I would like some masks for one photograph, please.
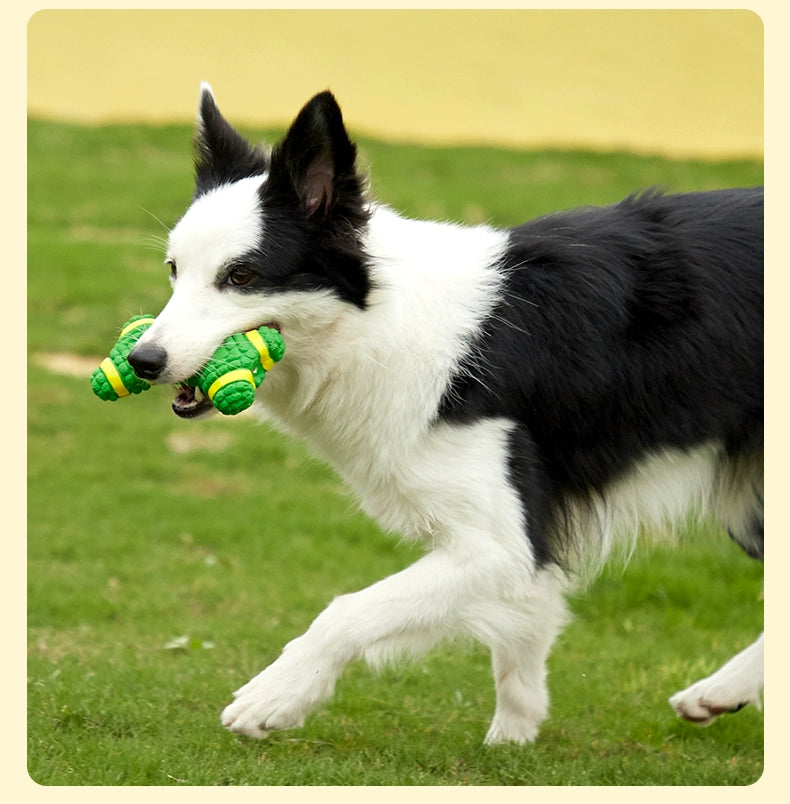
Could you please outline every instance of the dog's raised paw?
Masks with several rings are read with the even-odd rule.
[[[297,649],[299,643],[295,641],[286,647],[280,658],[235,692],[233,701],[224,710],[221,716],[222,725],[231,731],[259,739],[266,738],[270,732],[301,727],[306,718],[316,705],[330,696],[333,690],[336,673],[324,663],[305,658],[305,652]]]
[[[238,733],[256,739],[266,739],[272,731],[299,727],[304,724],[304,716],[288,710],[285,701],[278,701],[267,699],[260,699],[250,694],[241,694],[230,704],[224,710],[221,717],[221,724],[231,732]]]
[[[241,716],[239,712],[233,710],[233,703],[223,710],[221,718],[222,725],[231,732],[242,734],[255,739],[264,739],[268,737],[271,730],[267,728],[265,722],[261,722],[256,725]]]
[[[670,704],[681,718],[688,721],[701,726],[708,726],[720,715],[728,713],[735,713],[747,705],[750,701],[728,701],[722,698],[718,699],[713,696],[703,696],[695,689],[697,685],[674,695],[669,700]]]

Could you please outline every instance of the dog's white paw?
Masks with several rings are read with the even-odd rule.
[[[505,696],[500,688],[500,699],[494,716],[484,741],[486,745],[497,745],[507,743],[524,744],[534,742],[538,735],[541,725],[548,713],[548,696],[544,687],[517,698]]]
[[[717,716],[729,712],[735,712],[750,703],[761,709],[761,695],[763,688],[763,659],[764,655],[763,634],[756,641],[731,659],[712,675],[697,682],[686,689],[677,693],[668,700],[670,704],[682,718],[700,725],[709,725]]]
[[[539,732],[540,722],[535,722],[531,720],[522,718],[518,719],[495,717],[491,724],[484,741],[485,745],[490,746],[511,743],[522,745],[528,743],[534,742]]]
[[[234,701],[224,709],[221,719],[222,724],[230,731],[259,739],[265,739],[271,731],[298,727],[302,725],[307,713],[307,708],[277,695],[267,696],[250,691],[245,693],[243,688],[236,693]]]
[[[750,703],[760,706],[759,695],[744,695],[742,690],[732,688],[725,684],[717,683],[710,683],[710,679],[705,679],[670,697],[669,702],[679,716],[686,720],[702,726],[710,725],[718,716],[725,713],[736,712]]]
[[[275,662],[234,693],[234,701],[225,708],[221,717],[222,725],[233,732],[259,739],[266,738],[272,730],[283,730],[302,726],[307,715],[321,702],[332,694],[336,676],[327,666],[295,662],[289,655],[285,654]]]

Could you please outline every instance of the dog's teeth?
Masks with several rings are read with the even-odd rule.
[[[186,385],[179,385],[176,390],[176,394],[174,402],[179,408],[187,409],[194,406],[197,402],[194,389]]]

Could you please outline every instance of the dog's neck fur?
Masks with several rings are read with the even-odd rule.
[[[453,224],[410,220],[381,205],[373,204],[363,243],[369,262],[372,288],[364,311],[347,304],[341,305],[327,294],[318,314],[315,294],[310,297],[310,318],[300,315],[298,293],[289,298],[289,324],[285,332],[289,358],[261,395],[264,406],[289,429],[300,431],[306,421],[305,436],[318,425],[331,431],[336,425],[339,411],[327,412],[335,386],[339,397],[347,400],[350,389],[362,408],[370,397],[365,387],[374,382],[391,388],[392,418],[416,420],[423,426],[434,416],[449,373],[455,369],[460,343],[466,343],[491,309],[499,279],[495,264],[507,234],[486,226],[466,227]],[[406,396],[397,391],[409,383],[421,389],[420,410],[414,410],[414,389]],[[380,427],[383,417],[378,413],[375,417]],[[375,404],[382,402],[379,388]]]
[[[260,397],[259,410],[283,429],[307,442],[311,449],[330,463],[365,500],[364,487],[392,481],[417,459],[414,451],[426,448],[423,436],[436,418],[441,398],[465,348],[493,305],[499,280],[496,264],[507,234],[486,226],[465,227],[452,224],[410,220],[383,206],[373,204],[363,245],[369,260],[372,287],[365,310],[326,297],[321,316],[314,295],[310,300],[310,317],[299,315],[299,298],[292,297],[288,327],[284,328],[288,358],[269,377]]]

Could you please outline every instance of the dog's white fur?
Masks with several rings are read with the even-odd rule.
[[[168,255],[179,267],[172,298],[142,340],[157,343],[169,353],[163,382],[178,381],[195,373],[227,334],[275,320],[287,336],[287,356],[269,376],[256,404],[260,413],[307,442],[314,452],[328,461],[357,495],[364,510],[387,529],[424,542],[428,553],[412,566],[361,591],[336,598],[303,635],[288,644],[279,659],[236,692],[221,720],[229,729],[255,737],[302,724],[309,712],[331,694],[343,666],[360,657],[377,666],[399,654],[423,652],[444,636],[472,636],[492,648],[497,708],[485,741],[489,743],[533,741],[548,708],[545,661],[565,618],[566,577],[556,569],[539,568],[531,553],[522,507],[505,475],[508,421],[487,420],[467,425],[430,422],[451,377],[482,319],[491,312],[500,278],[495,267],[507,235],[495,229],[406,220],[385,207],[373,205],[365,248],[370,257],[373,291],[364,311],[322,293],[234,294],[217,292],[214,285],[219,268],[251,248],[263,234],[257,189],[267,176],[257,176],[226,185],[199,197],[170,234]],[[638,522],[663,526],[687,511],[703,514],[715,507],[728,480],[716,476],[717,448],[713,444],[690,454],[668,453],[652,456],[615,487],[599,509],[579,509],[579,524],[604,535],[602,555],[624,535],[629,546]],[[762,638],[715,674],[670,699],[673,706],[689,719],[706,720],[745,701],[760,702]]]
[[[717,671],[710,676],[697,682],[687,689],[677,693],[670,698],[670,703],[681,716],[700,725],[709,725],[719,715],[725,712],[735,711],[747,703],[760,707],[763,682],[764,642],[762,633],[757,640],[730,660]]]

